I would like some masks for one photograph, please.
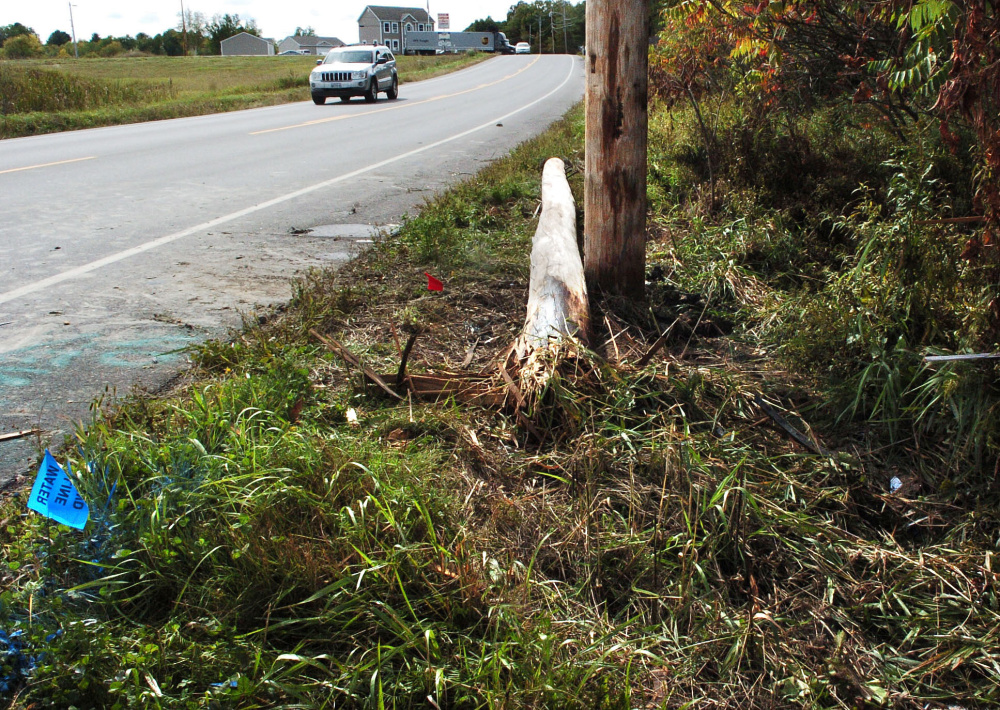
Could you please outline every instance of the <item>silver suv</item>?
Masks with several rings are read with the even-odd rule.
[[[367,102],[374,103],[379,92],[385,92],[390,101],[398,97],[398,79],[395,59],[388,47],[376,45],[349,45],[332,49],[324,59],[317,62],[318,66],[312,70],[310,77],[311,96],[315,104],[323,105],[328,97],[337,97],[345,102],[356,96],[363,96]]]

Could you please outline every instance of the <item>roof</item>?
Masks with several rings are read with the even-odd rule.
[[[359,17],[359,22],[366,12],[370,11],[381,21],[401,21],[405,15],[410,15],[414,17],[417,22],[431,23],[433,21],[425,8],[414,7],[380,6],[368,5]]]
[[[250,37],[256,40],[263,42],[273,42],[273,40],[268,39],[259,37],[246,32],[241,32],[222,40],[221,42],[224,42],[245,36]]]
[[[312,35],[294,35],[287,38],[293,40],[301,46],[318,46],[324,43],[334,46],[340,46],[346,44],[337,37],[324,37]]]

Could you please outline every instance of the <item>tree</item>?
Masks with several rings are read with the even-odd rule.
[[[979,166],[975,174],[973,208],[982,226],[965,245],[962,256],[990,279],[996,295],[988,310],[995,337],[1000,338],[1000,230],[1000,14],[995,0],[802,0],[752,3],[741,0],[672,0],[663,15],[665,26],[653,56],[653,82],[658,94],[696,97],[708,84],[724,79],[746,99],[777,115],[806,111],[819,101],[866,104],[880,111],[902,141],[906,124],[933,113],[941,120],[941,135],[954,151],[968,150]]]
[[[43,54],[42,46],[40,41],[34,33],[18,35],[10,38],[4,42],[3,49],[3,54],[6,59],[25,59],[39,56]]]
[[[242,19],[238,14],[227,14],[221,15],[215,15],[209,23],[207,28],[208,34],[208,44],[209,52],[213,54],[221,54],[221,42],[226,39],[242,32],[260,37],[260,32],[253,18]]]
[[[120,55],[126,50],[120,41],[108,38],[106,42],[102,42],[102,45],[98,51],[99,56],[104,57],[112,57]]]
[[[62,46],[68,43],[72,40],[70,34],[60,30],[55,30],[49,36],[46,44],[50,46]]]
[[[977,141],[974,150],[979,166],[976,177],[974,208],[985,217],[985,228],[967,242],[963,255],[974,263],[989,265],[993,283],[1000,282],[1000,257],[997,247],[1000,242],[1000,20],[995,3],[990,0],[975,0],[959,4],[946,1],[936,4],[926,0],[908,12],[902,4],[896,9],[902,25],[912,33],[916,57],[923,60],[916,66],[905,70],[903,76],[921,81],[937,91],[935,108],[941,113],[941,134],[956,152],[962,143],[953,128],[964,123],[972,129]],[[942,33],[952,41],[944,44],[944,61],[934,60],[933,40],[925,41],[935,33]],[[996,338],[1000,338],[1000,292],[990,304]],[[941,66],[942,81],[939,87],[934,81],[934,67]]]
[[[468,26],[465,31],[470,32],[496,32],[501,31],[498,23],[489,16],[485,19],[476,20]]]
[[[539,20],[541,20],[543,48],[551,50],[553,29],[557,35],[555,46],[560,53],[564,49],[570,53],[574,53],[585,43],[586,25],[586,2],[574,4],[560,0],[536,0],[530,4],[522,0],[509,9],[506,21],[498,23],[499,30],[504,32],[512,43],[523,41],[531,41],[533,47],[538,48]],[[562,22],[565,13],[565,28]]]
[[[0,46],[3,46],[8,39],[18,36],[29,35],[35,35],[34,30],[18,22],[4,26],[0,26]]]
[[[136,47],[139,51],[151,54],[162,54],[162,35],[158,35],[152,37],[145,33],[141,32],[136,35]]]
[[[203,13],[186,8],[183,14],[178,13],[179,20],[175,29],[186,32],[187,50],[197,55],[203,51],[203,46],[207,38],[207,33],[208,21]]]
[[[160,35],[160,43],[163,53],[169,56],[184,56],[184,48],[181,34],[175,30],[171,29]]]
[[[316,30],[311,26],[307,26],[304,28],[300,27],[296,27],[294,34],[294,36],[312,37],[316,36]]]

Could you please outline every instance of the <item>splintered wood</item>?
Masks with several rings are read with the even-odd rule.
[[[589,306],[582,261],[577,241],[575,202],[567,180],[563,161],[553,157],[544,165],[542,183],[542,213],[532,243],[530,281],[524,330],[515,347],[516,356],[523,358],[534,349],[548,345],[551,339],[561,340],[565,336],[573,336],[586,344],[590,325]]]
[[[583,265],[577,240],[575,203],[562,159],[552,158],[544,166],[542,180],[542,211],[532,245],[530,279],[525,322],[521,333],[499,359],[494,372],[485,371],[478,374],[443,372],[412,374],[407,371],[407,361],[417,336],[412,336],[402,351],[400,368],[393,374],[376,374],[342,344],[315,331],[311,333],[330,350],[363,374],[365,378],[396,399],[400,398],[399,391],[408,391],[411,396],[432,399],[448,397],[485,406],[512,409],[518,421],[539,443],[552,437],[552,433],[538,425],[543,418],[550,426],[563,418],[542,415],[552,405],[545,393],[550,379],[564,362],[575,361],[581,345],[587,346],[590,325],[590,312]],[[576,371],[580,366],[571,364],[570,369]]]

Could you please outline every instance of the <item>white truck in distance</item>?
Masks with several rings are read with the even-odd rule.
[[[429,55],[477,51],[505,54],[513,54],[514,50],[503,32],[450,32],[428,31],[409,31],[404,34],[404,54],[410,55],[419,54]]]

